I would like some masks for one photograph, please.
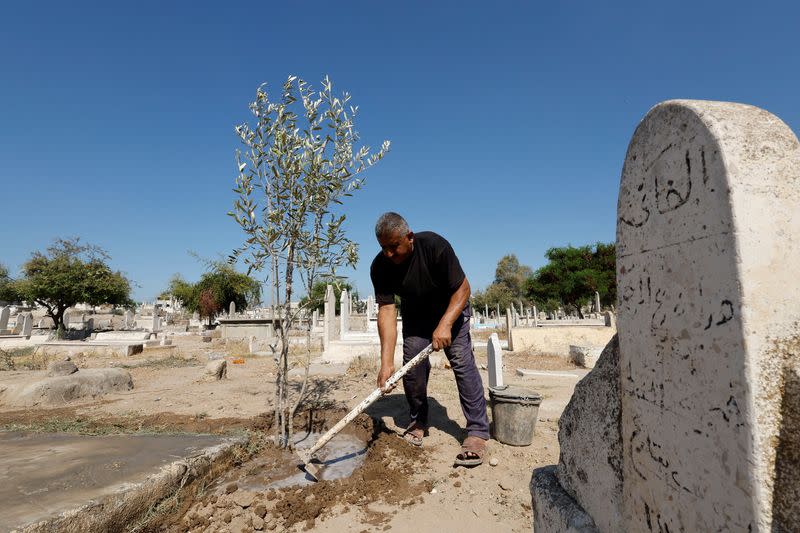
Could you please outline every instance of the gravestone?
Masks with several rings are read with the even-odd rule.
[[[323,323],[323,341],[324,349],[327,349],[329,344],[333,339],[335,332],[335,294],[332,285],[328,284],[326,288]]]
[[[347,289],[342,289],[340,297],[340,338],[342,338],[349,330],[350,301]]]
[[[611,327],[616,328],[616,320],[614,314],[610,311],[605,311],[603,314],[604,319],[604,323],[606,327]]]
[[[235,302],[231,301],[229,305],[229,313],[228,311],[229,318],[231,318],[235,315],[236,311],[236,307]]]
[[[367,299],[367,331],[377,331],[377,321],[373,320],[375,316],[375,301],[374,296],[370,294]]]
[[[794,133],[776,117],[756,107],[719,102],[673,101],[656,106],[640,124],[629,146],[620,187],[617,250],[618,261],[620,341],[623,394],[624,489],[625,512],[629,528],[643,530],[648,523],[680,530],[768,530],[773,518],[773,487],[775,476],[775,447],[781,420],[781,378],[787,358],[773,355],[774,340],[798,335],[800,288],[796,272],[800,254],[800,149]]]
[[[130,329],[134,327],[135,325],[133,312],[131,310],[127,310],[124,315],[124,326],[126,329]]]
[[[534,321],[533,326],[538,328],[539,314],[536,306],[533,306],[533,310],[532,313]]]
[[[800,283],[796,274],[800,253],[800,145],[791,130],[775,116],[752,106],[720,102],[670,101],[655,106],[640,123],[629,146],[621,179],[617,227],[617,261],[621,450],[612,454],[621,461],[622,490],[618,498],[603,492],[572,494],[572,502],[593,517],[597,531],[747,531],[751,532],[792,531],[800,522],[800,473],[797,467],[800,402],[793,396],[800,341]],[[536,533],[563,530],[552,518],[570,512],[543,470],[532,481]],[[561,462],[575,464],[569,472],[558,473],[562,489],[575,484],[571,476],[585,475],[595,463],[612,460],[611,453],[561,457]],[[621,509],[621,519],[608,515],[611,508]],[[558,515],[547,509],[562,506]]]
[[[12,335],[21,335],[22,328],[24,321],[24,313],[18,313],[15,318],[14,325],[10,330]]]
[[[63,316],[62,321],[64,325],[65,329],[69,329],[70,319],[70,312],[65,310]]]
[[[21,335],[28,337],[30,337],[32,333],[33,325],[33,317],[31,313],[24,313],[21,331]]]
[[[5,307],[0,307],[0,331],[8,329],[8,325],[10,314],[10,310],[7,306]]]
[[[498,334],[493,332],[489,338],[487,345],[487,361],[489,388],[504,388],[504,384],[502,368],[503,364],[502,351]]]
[[[507,336],[508,350],[513,351],[512,331],[513,325],[513,321],[512,312],[510,308],[506,308],[506,326]]]
[[[594,305],[595,309],[594,308],[595,313],[600,313],[601,311],[601,305],[599,292],[595,291]]]

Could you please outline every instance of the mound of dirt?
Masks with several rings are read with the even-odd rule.
[[[81,398],[89,397],[96,398],[111,392],[123,392],[133,389],[133,381],[129,372],[121,369],[103,368],[105,369],[86,369],[67,375],[51,377],[31,382],[7,385],[0,393],[1,403],[7,406],[28,406],[62,404]]]
[[[320,482],[310,485],[290,487],[256,492],[240,489],[236,483],[225,484],[193,503],[185,514],[164,530],[172,532],[189,532],[223,529],[234,531],[258,529],[283,531],[300,523],[305,530],[312,529],[317,521],[322,521],[347,507],[360,507],[375,526],[388,521],[390,515],[376,512],[366,508],[369,504],[377,502],[398,506],[412,505],[421,499],[421,494],[431,491],[432,485],[429,481],[417,481],[415,474],[427,466],[428,455],[426,451],[413,447],[382,427],[375,430],[369,443],[365,461],[349,478]],[[298,461],[289,451],[267,448],[257,458],[262,465],[268,462],[282,462],[295,467]],[[372,420],[364,416],[354,430],[368,430]],[[236,471],[229,471],[226,476],[236,476]],[[237,468],[247,468],[246,464]]]

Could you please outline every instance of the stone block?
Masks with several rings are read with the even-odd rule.
[[[588,368],[594,368],[595,365],[603,350],[603,347],[591,346],[582,346],[570,345],[569,350],[570,358],[576,365]]]
[[[47,374],[48,377],[69,375],[78,372],[78,367],[72,361],[66,360],[61,361],[54,361],[48,365]]]
[[[600,533],[592,519],[561,486],[557,479],[554,466],[548,466],[534,470],[530,486],[534,519],[533,524],[534,533]]]
[[[601,532],[623,531],[622,522],[622,445],[620,419],[621,411],[619,354],[618,340],[616,334],[604,349],[594,369],[576,385],[573,396],[559,419],[559,435],[560,457],[556,474],[563,489],[581,505],[593,519]]]
[[[223,379],[227,377],[227,361],[224,359],[216,359],[208,362],[205,369],[205,373],[213,377],[217,380]]]

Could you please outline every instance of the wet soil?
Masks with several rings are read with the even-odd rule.
[[[376,503],[392,506],[407,506],[421,501],[420,496],[432,490],[431,481],[415,481],[415,473],[427,465],[429,454],[423,450],[413,447],[367,415],[361,415],[345,432],[364,440],[367,446],[363,464],[355,469],[349,477],[329,480],[323,479],[315,483],[303,483],[301,477],[297,485],[259,490],[248,481],[256,477],[278,481],[295,476],[301,462],[292,451],[267,446],[249,460],[234,466],[203,492],[189,490],[184,499],[183,509],[149,525],[147,531],[164,531],[174,533],[230,529],[307,530],[347,507],[364,507]],[[393,514],[369,511],[370,524],[377,525],[387,522]],[[341,413],[327,413],[327,422]]]

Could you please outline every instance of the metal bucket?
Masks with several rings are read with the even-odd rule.
[[[489,388],[489,394],[493,420],[494,438],[501,443],[516,446],[527,446],[532,443],[539,406],[543,397],[534,391],[520,387],[508,386],[501,389]]]

